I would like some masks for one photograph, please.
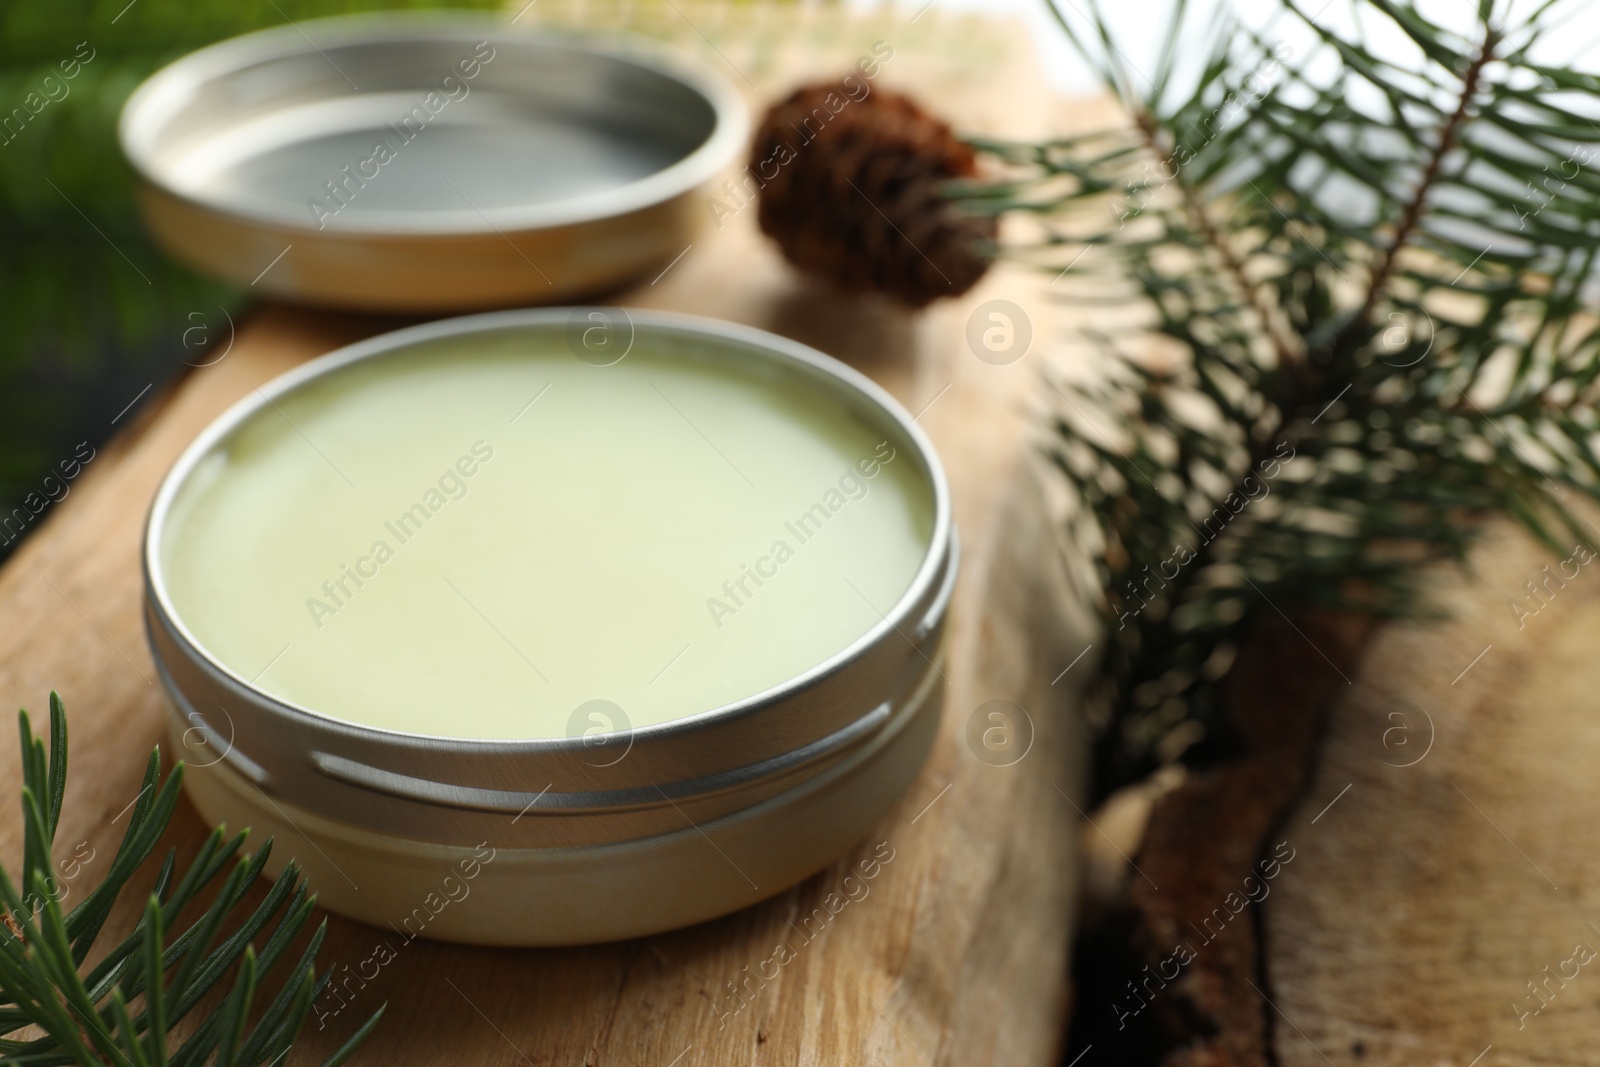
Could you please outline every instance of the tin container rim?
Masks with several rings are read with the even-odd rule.
[[[189,630],[169,598],[161,556],[164,529],[174,501],[200,461],[235,429],[279,398],[313,380],[346,367],[431,342],[525,328],[564,329],[577,308],[540,308],[489,312],[439,320],[384,333],[316,357],[258,387],[222,412],[182,451],[160,483],[146,519],[141,555],[146,600],[155,617],[189,658],[270,711],[348,736],[381,738],[396,745],[442,752],[535,755],[593,751],[593,741],[583,737],[488,739],[416,733],[357,723],[271,695],[215,658]],[[955,565],[952,506],[947,478],[931,442],[902,405],[888,392],[861,372],[811,347],[758,328],[691,314],[612,308],[623,313],[632,329],[713,341],[746,350],[745,355],[789,365],[810,378],[854,391],[887,418],[915,447],[933,494],[933,523],[924,557],[904,592],[881,619],[839,652],[777,685],[736,701],[664,722],[615,731],[618,743],[682,737],[784,702],[860,660],[909,620],[930,595],[940,605],[948,598]]]
[[[522,29],[492,15],[440,10],[417,10],[338,15],[253,31],[209,45],[169,62],[143,80],[125,102],[117,121],[118,139],[125,157],[141,180],[188,204],[245,220],[311,234],[364,237],[494,234],[503,230],[533,230],[595,222],[649,208],[694,190],[714,178],[742,152],[749,128],[747,109],[740,94],[714,70],[695,64],[668,45],[638,35],[543,27]],[[420,35],[423,30],[444,30],[463,38],[517,40],[619,62],[671,79],[698,95],[713,112],[711,134],[688,154],[663,169],[616,188],[543,202],[455,211],[369,213],[349,220],[333,217],[323,229],[308,222],[303,211],[240,197],[224,197],[175,188],[158,160],[156,113],[172,96],[253,64],[340,46],[437,39]]]

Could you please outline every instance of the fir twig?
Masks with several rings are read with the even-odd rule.
[[[174,884],[175,856],[167,853],[136,929],[85,972],[82,968],[117,898],[150,857],[175,808],[184,764],[161,781],[159,748],[152,752],[128,826],[102,883],[70,912],[62,912],[52,848],[64,794],[67,766],[67,720],[59,696],[51,693],[50,747],[33,735],[27,711],[19,712],[23,776],[22,799],[25,840],[20,892],[0,866],[0,1036],[35,1027],[43,1034],[30,1040],[0,1037],[0,1063],[44,1067],[75,1064],[85,1067],[198,1067],[214,1055],[217,1067],[254,1067],[281,1062],[306,1020],[317,983],[312,964],[325,932],[320,924],[277,996],[258,1012],[254,995],[311,915],[315,897],[308,896],[294,861],[287,864],[256,908],[239,917],[245,895],[268,861],[271,840],[247,858],[240,855],[244,834],[229,838],[220,826],[204,842],[189,869]],[[232,973],[232,986],[174,1050],[172,1030]],[[209,906],[174,937],[168,935],[225,868],[232,868]],[[383,1012],[381,1007],[323,1067],[339,1067],[370,1032]],[[254,941],[271,926],[265,949],[258,954]]]
[[[1125,107],[1127,126],[1036,145],[974,141],[1010,174],[1005,181],[951,191],[973,212],[1029,211],[1052,227],[1035,256],[1070,244],[1089,245],[1095,304],[1119,303],[1137,312],[1138,323],[1090,334],[1108,356],[1094,380],[1055,383],[1067,400],[1051,453],[1083,502],[1070,533],[1092,555],[1108,630],[1103,693],[1110,716],[1100,759],[1106,789],[1179,754],[1202,759],[1223,741],[1219,692],[1237,646],[1261,615],[1329,608],[1389,618],[1429,611],[1416,583],[1421,562],[1463,558],[1485,515],[1510,514],[1561,555],[1594,551],[1593,532],[1570,508],[1571,495],[1600,495],[1600,340],[1593,317],[1600,210],[1594,105],[1600,78],[1528,58],[1554,0],[1509,26],[1505,5],[1482,4],[1472,36],[1445,31],[1402,0],[1358,1],[1360,15],[1386,21],[1416,53],[1402,60],[1329,30],[1294,0],[1281,0],[1281,22],[1315,47],[1293,59],[1264,35],[1222,18],[1192,86],[1180,87],[1175,28],[1143,94],[1111,30],[1092,1],[1085,31],[1058,8],[1061,25]],[[1154,346],[1183,353],[1155,363]]]

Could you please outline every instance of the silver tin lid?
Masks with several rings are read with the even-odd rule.
[[[388,12],[308,21],[237,37],[187,55],[150,76],[129,98],[118,126],[123,151],[141,180],[141,204],[148,227],[168,251],[202,270],[289,299],[328,305],[409,312],[563,302],[613,286],[675,257],[708,216],[698,191],[743,152],[749,123],[742,98],[720,76],[649,41],[524,30],[490,15],[446,12]]]
[[[512,334],[564,336],[575,311],[548,309],[478,315],[407,328],[341,349],[281,376],[224,413],[183,452],[157,492],[147,524],[143,554],[147,629],[157,667],[182,725],[260,790],[340,821],[415,839],[464,844],[487,840],[510,847],[568,845],[635,839],[744,808],[847,757],[884,731],[898,729],[902,712],[945,679],[936,665],[957,567],[948,485],[931,443],[896,401],[868,378],[815,350],[756,329],[661,312],[625,312],[635,336],[685,340],[768,363],[776,373],[802,376],[873,425],[912,457],[932,496],[934,513],[929,544],[909,586],[879,621],[842,651],[771,690],[684,718],[593,737],[522,740],[472,740],[405,733],[349,723],[269,695],[207,653],[186,626],[168,594],[160,550],[175,498],[201,461],[256,412],[302,386],[342,367],[446,339]]]

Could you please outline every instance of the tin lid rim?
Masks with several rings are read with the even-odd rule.
[[[742,152],[750,125],[748,108],[737,90],[717,72],[693,63],[670,46],[640,36],[553,29],[518,29],[505,19],[475,13],[427,10],[339,15],[249,32],[196,50],[165,65],[140,82],[124,104],[116,124],[121,152],[144,183],[195,207],[258,224],[282,227],[309,235],[349,238],[496,236],[505,231],[544,230],[617,218],[664,204],[693,191],[716,176]],[[233,199],[197,195],[174,188],[155,161],[147,125],[162,96],[187,84],[198,85],[248,64],[341,45],[424,39],[420,31],[445,29],[460,36],[526,42],[628,64],[673,80],[698,95],[713,111],[711,134],[689,153],[659,171],[602,193],[545,202],[458,212],[387,213],[364,222],[335,219],[323,229],[311,224],[301,211]]]

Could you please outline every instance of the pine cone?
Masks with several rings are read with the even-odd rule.
[[[761,182],[759,223],[796,266],[848,290],[877,290],[915,308],[969,290],[987,270],[997,233],[997,220],[965,214],[939,190],[943,182],[976,174],[974,151],[955,137],[949,127],[902,94],[871,86],[858,100],[844,92],[845,81],[804,86],[768,110],[753,143],[749,171]]]

